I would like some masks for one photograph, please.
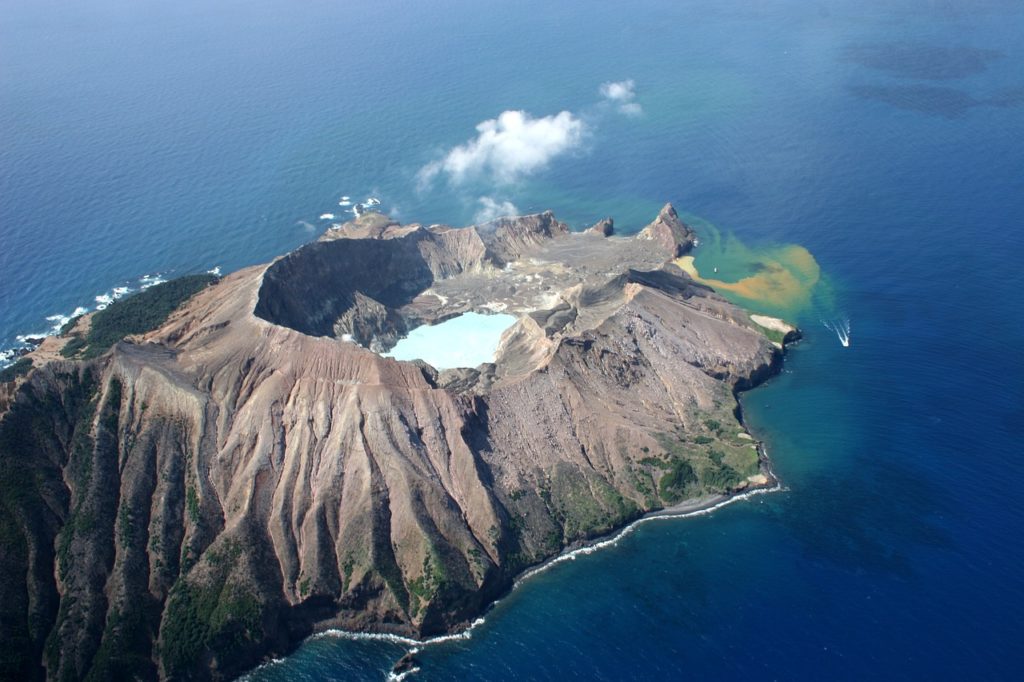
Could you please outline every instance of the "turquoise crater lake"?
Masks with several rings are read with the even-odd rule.
[[[517,321],[516,316],[505,314],[485,314],[469,312],[435,325],[424,325],[414,329],[383,356],[405,361],[420,359],[438,369],[469,368],[493,361],[503,333]]]

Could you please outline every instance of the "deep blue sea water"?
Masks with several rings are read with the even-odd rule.
[[[380,197],[384,208],[407,220],[468,224],[486,195],[528,211],[549,208],[577,227],[612,214],[623,231],[639,229],[667,200],[752,244],[797,243],[810,249],[835,288],[832,314],[850,319],[852,345],[844,348],[810,309],[798,316],[807,338],[791,351],[784,374],[743,398],[750,427],[765,440],[787,491],[736,503],[707,516],[646,524],[612,548],[558,566],[523,583],[465,640],[423,648],[418,679],[1017,679],[1024,661],[1024,511],[1022,503],[1024,412],[1024,5],[1012,0],[718,0],[560,3],[251,1],[178,3],[42,0],[27,4],[2,0],[0,6],[0,344],[5,347],[118,286],[137,287],[139,276],[235,268],[265,261],[314,237],[342,195]],[[508,108],[543,116],[567,110],[587,124],[581,145],[513,184],[487,180],[418,189],[418,170]],[[323,638],[308,641],[287,661],[257,671],[257,680],[380,680],[406,649],[398,644]],[[602,82],[633,79],[641,116],[624,114],[597,93]]]

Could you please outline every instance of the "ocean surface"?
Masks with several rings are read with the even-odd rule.
[[[0,347],[5,349],[150,278],[258,264],[306,242],[356,202],[372,197],[401,220],[465,225],[482,216],[549,209],[576,228],[611,214],[622,234],[640,229],[667,200],[704,226],[696,261],[702,275],[730,282],[787,266],[799,246],[812,256],[821,276],[798,281],[807,295],[762,300],[801,325],[806,338],[791,350],[783,374],[742,398],[750,429],[765,441],[786,490],[737,502],[707,515],[644,524],[612,546],[558,565],[518,585],[467,637],[422,647],[417,679],[1018,679],[1024,662],[1024,452],[1024,5],[1017,0],[719,0],[559,3],[292,1],[0,1]],[[321,636],[250,676],[255,680],[382,680],[409,645]]]

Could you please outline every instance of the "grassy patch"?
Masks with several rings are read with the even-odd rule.
[[[732,424],[730,415],[723,408],[702,419],[699,424],[708,430],[685,441],[682,434],[663,433],[657,436],[658,442],[666,451],[663,463],[654,465],[665,472],[658,481],[658,495],[668,504],[675,504],[689,496],[710,492],[723,492],[734,489],[743,483],[745,477],[758,471],[757,452],[750,441],[740,439],[728,431]]]
[[[181,277],[149,288],[129,297],[116,301],[104,310],[96,312],[92,318],[86,338],[72,337],[61,353],[66,357],[80,356],[85,359],[97,357],[126,336],[145,333],[157,328],[165,322],[173,311],[199,291],[216,282],[220,278],[207,274]]]
[[[764,336],[770,341],[777,344],[782,345],[784,342],[786,334],[777,330],[763,327],[759,325],[759,329]]]

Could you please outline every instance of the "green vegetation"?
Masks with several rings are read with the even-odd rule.
[[[212,547],[203,554],[203,561],[209,568],[204,581],[190,580],[183,575],[177,580],[168,597],[161,634],[160,656],[169,677],[175,679],[188,679],[205,652],[210,652],[222,662],[236,654],[262,637],[262,604],[248,585],[230,579],[231,574],[243,554],[243,543],[237,539],[227,539],[216,547]]]
[[[83,349],[87,346],[87,342],[79,336],[73,336],[65,343],[60,352],[63,357],[68,358],[72,358],[78,354]]]
[[[242,555],[242,549],[240,543],[232,539],[228,539],[223,542],[220,548],[216,549],[211,548],[203,555],[206,562],[214,566],[223,566],[230,567],[234,565]]]
[[[98,408],[99,395],[97,391],[81,412],[75,426],[71,442],[71,449],[67,469],[81,490],[87,490],[92,474],[92,459],[95,447],[95,439],[91,428]],[[60,576],[66,576],[70,568],[70,551],[72,541],[76,534],[84,534],[92,529],[92,517],[83,511],[83,501],[80,497],[72,510],[58,536],[57,551],[57,565]]]
[[[347,558],[342,566],[343,570],[342,583],[342,591],[344,594],[348,592],[354,568],[354,560],[351,558]]]
[[[666,451],[661,460],[646,458],[639,463],[654,467],[665,472],[658,481],[658,494],[667,504],[673,504],[701,492],[723,492],[733,489],[742,484],[747,476],[757,472],[758,462],[757,453],[751,442],[731,433],[726,432],[732,422],[732,417],[723,404],[699,422],[708,431],[693,437],[687,443],[682,432],[674,434],[664,433],[657,436],[658,442]]]
[[[4,369],[0,370],[0,383],[7,383],[13,381],[18,377],[25,375],[32,369],[33,364],[31,359],[23,357]]]
[[[77,336],[71,338],[61,353],[66,357],[80,357],[87,359],[99,356],[124,337],[135,334],[141,334],[157,328],[166,321],[173,311],[199,291],[218,281],[218,277],[208,274],[186,276],[156,285],[134,295],[114,302],[104,310],[96,312],[92,317],[89,330],[85,338]]]
[[[26,395],[14,404],[0,423],[0,564],[0,581],[24,580],[29,570],[28,558],[32,547],[53,546],[52,531],[31,521],[38,516],[32,511],[42,498],[40,490],[59,485],[59,471],[50,463],[64,461],[66,444],[58,437],[58,431],[68,431],[80,413],[89,413],[82,421],[91,426],[95,377],[91,371],[56,376],[65,385],[61,402],[51,393]],[[30,607],[27,593],[12,591],[10,599],[0,600],[0,634],[4,642],[0,655],[0,679],[33,679],[39,662],[39,629],[29,624],[37,615]]]
[[[200,516],[200,508],[197,493],[195,487],[191,485],[188,485],[186,493],[186,504],[189,518],[193,524],[198,523]]]
[[[142,604],[133,604],[127,613],[115,609],[107,620],[99,648],[93,660],[88,674],[85,678],[86,682],[120,679],[143,679],[155,677],[156,672],[148,653],[151,647],[151,639],[154,635],[159,622],[160,610],[156,602],[145,599]]]
[[[667,503],[674,504],[679,502],[686,498],[685,489],[690,484],[698,481],[691,465],[686,460],[672,459],[668,470],[661,478],[658,485],[659,494]]]
[[[134,526],[131,512],[127,504],[122,504],[118,513],[118,526],[119,530],[118,534],[121,547],[127,546],[130,542],[134,531]]]
[[[258,639],[261,635],[262,605],[249,589],[241,585],[227,582],[225,569],[208,585],[193,585],[184,579],[179,579],[169,595],[161,638],[160,656],[170,678],[186,678],[201,660],[204,652],[209,651],[223,661]]]
[[[83,315],[76,315],[70,319],[62,326],[59,332],[59,336],[65,336],[71,332],[81,319]]]
[[[701,481],[703,485],[709,488],[724,491],[734,488],[744,480],[743,476],[730,466],[723,464],[717,464],[702,469],[701,474]]]
[[[422,575],[407,582],[408,591],[410,598],[410,614],[414,617],[418,614],[421,608],[426,606],[436,595],[443,585],[443,574],[435,575],[432,558],[429,554],[424,559]]]
[[[542,485],[538,492],[553,520],[561,526],[562,536],[559,543],[583,539],[604,533],[633,519],[640,513],[635,501],[624,497],[600,475],[586,475],[572,467],[559,465],[547,486]]]
[[[601,494],[601,498],[606,508],[612,513],[614,522],[617,526],[621,521],[634,517],[639,513],[639,509],[634,501],[623,496],[603,478],[596,478],[593,482],[596,489]]]
[[[770,341],[782,345],[784,342],[786,334],[777,330],[764,327],[758,326],[759,331]]]

